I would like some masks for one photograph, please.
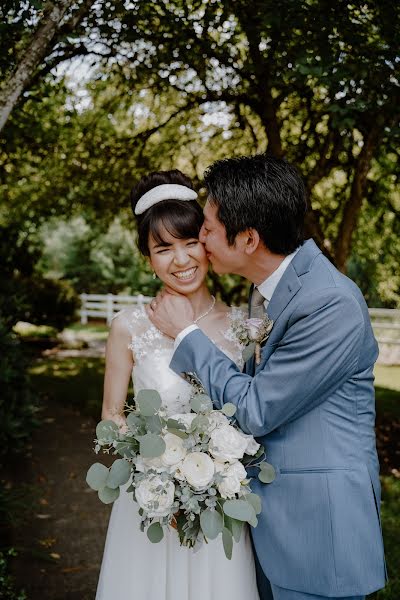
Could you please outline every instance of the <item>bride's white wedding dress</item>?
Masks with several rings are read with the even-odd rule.
[[[234,544],[232,560],[225,558],[221,537],[202,545],[197,552],[180,546],[177,533],[174,529],[167,531],[161,543],[153,544],[139,528],[140,520],[138,508],[131,495],[121,490],[121,495],[114,504],[110,519],[97,591],[96,600],[244,600],[258,600],[254,562],[249,530],[244,528],[240,541]],[[158,390],[169,413],[190,412],[189,401],[191,386],[168,368],[173,352],[173,341],[155,328],[149,320],[144,308],[122,310],[115,318],[123,319],[132,337],[131,348],[134,356],[133,381],[136,394],[140,389],[150,388]],[[225,322],[221,322],[221,329],[212,337],[217,346],[239,365],[241,364],[241,349],[230,330],[230,319],[228,314]]]

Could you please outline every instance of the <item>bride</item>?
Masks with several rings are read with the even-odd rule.
[[[244,529],[240,541],[234,545],[232,560],[226,559],[220,538],[204,544],[196,551],[180,546],[177,533],[174,529],[168,530],[160,543],[152,544],[141,530],[138,509],[131,495],[122,490],[112,509],[97,591],[96,600],[254,600],[258,600],[254,562],[249,531]],[[206,251],[197,238],[203,221],[203,214],[190,180],[180,170],[153,173],[143,178],[131,192],[132,208],[137,219],[139,250],[148,258],[155,273],[167,287],[187,296],[191,301],[195,316],[195,322],[236,364],[241,364],[241,348],[231,329],[231,319],[235,310],[228,307],[210,295],[205,282],[208,266]],[[122,428],[125,423],[123,409],[131,375],[136,392],[146,388],[157,389],[169,414],[189,412],[190,385],[169,369],[174,343],[151,324],[143,307],[122,310],[113,320],[107,344],[102,418],[114,420]]]

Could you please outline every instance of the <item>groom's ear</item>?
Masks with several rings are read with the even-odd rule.
[[[250,228],[243,232],[245,245],[244,246],[244,250],[247,255],[252,255],[256,251],[260,244],[260,236],[257,230],[253,228]]]

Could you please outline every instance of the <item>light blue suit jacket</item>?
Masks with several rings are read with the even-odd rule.
[[[259,365],[249,362],[244,373],[198,329],[185,337],[175,352],[170,366],[176,373],[195,372],[211,395],[217,408],[230,401],[237,406],[236,418],[243,431],[254,434],[265,447],[268,461],[274,465],[278,476],[272,484],[264,485],[255,478],[252,483],[253,490],[262,497],[263,509],[258,525],[252,532],[258,558],[265,573],[271,582],[281,587],[324,596],[347,596],[367,594],[384,586],[386,575],[379,515],[380,497],[379,467],[374,434],[375,410],[373,379],[373,366],[378,354],[378,348],[371,327],[367,306],[357,286],[334,267],[323,255],[312,240],[307,240],[287,268],[269,303],[268,314],[275,324],[264,347]]]

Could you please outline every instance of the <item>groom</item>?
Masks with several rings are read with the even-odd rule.
[[[365,302],[357,286],[342,274],[326,259],[313,241],[303,239],[303,226],[306,209],[305,189],[297,171],[285,161],[264,155],[217,161],[205,174],[208,195],[200,237],[216,273],[234,273],[244,276],[254,284],[250,304],[250,316],[259,316],[266,311],[274,323],[270,336],[262,348],[260,361],[249,360],[243,373],[193,322],[192,307],[185,297],[162,294],[148,311],[153,323],[176,341],[171,367],[176,373],[195,372],[212,397],[217,408],[229,401],[237,406],[236,418],[243,431],[254,435],[265,448],[268,461],[274,465],[277,477],[270,485],[264,485],[255,478],[252,483],[253,491],[262,497],[263,510],[258,525],[252,532],[257,559],[257,575],[261,600],[322,600],[326,598],[360,599],[385,585],[385,568],[379,514],[380,496],[379,471],[374,432],[375,410],[373,380],[373,366],[378,354]]]

